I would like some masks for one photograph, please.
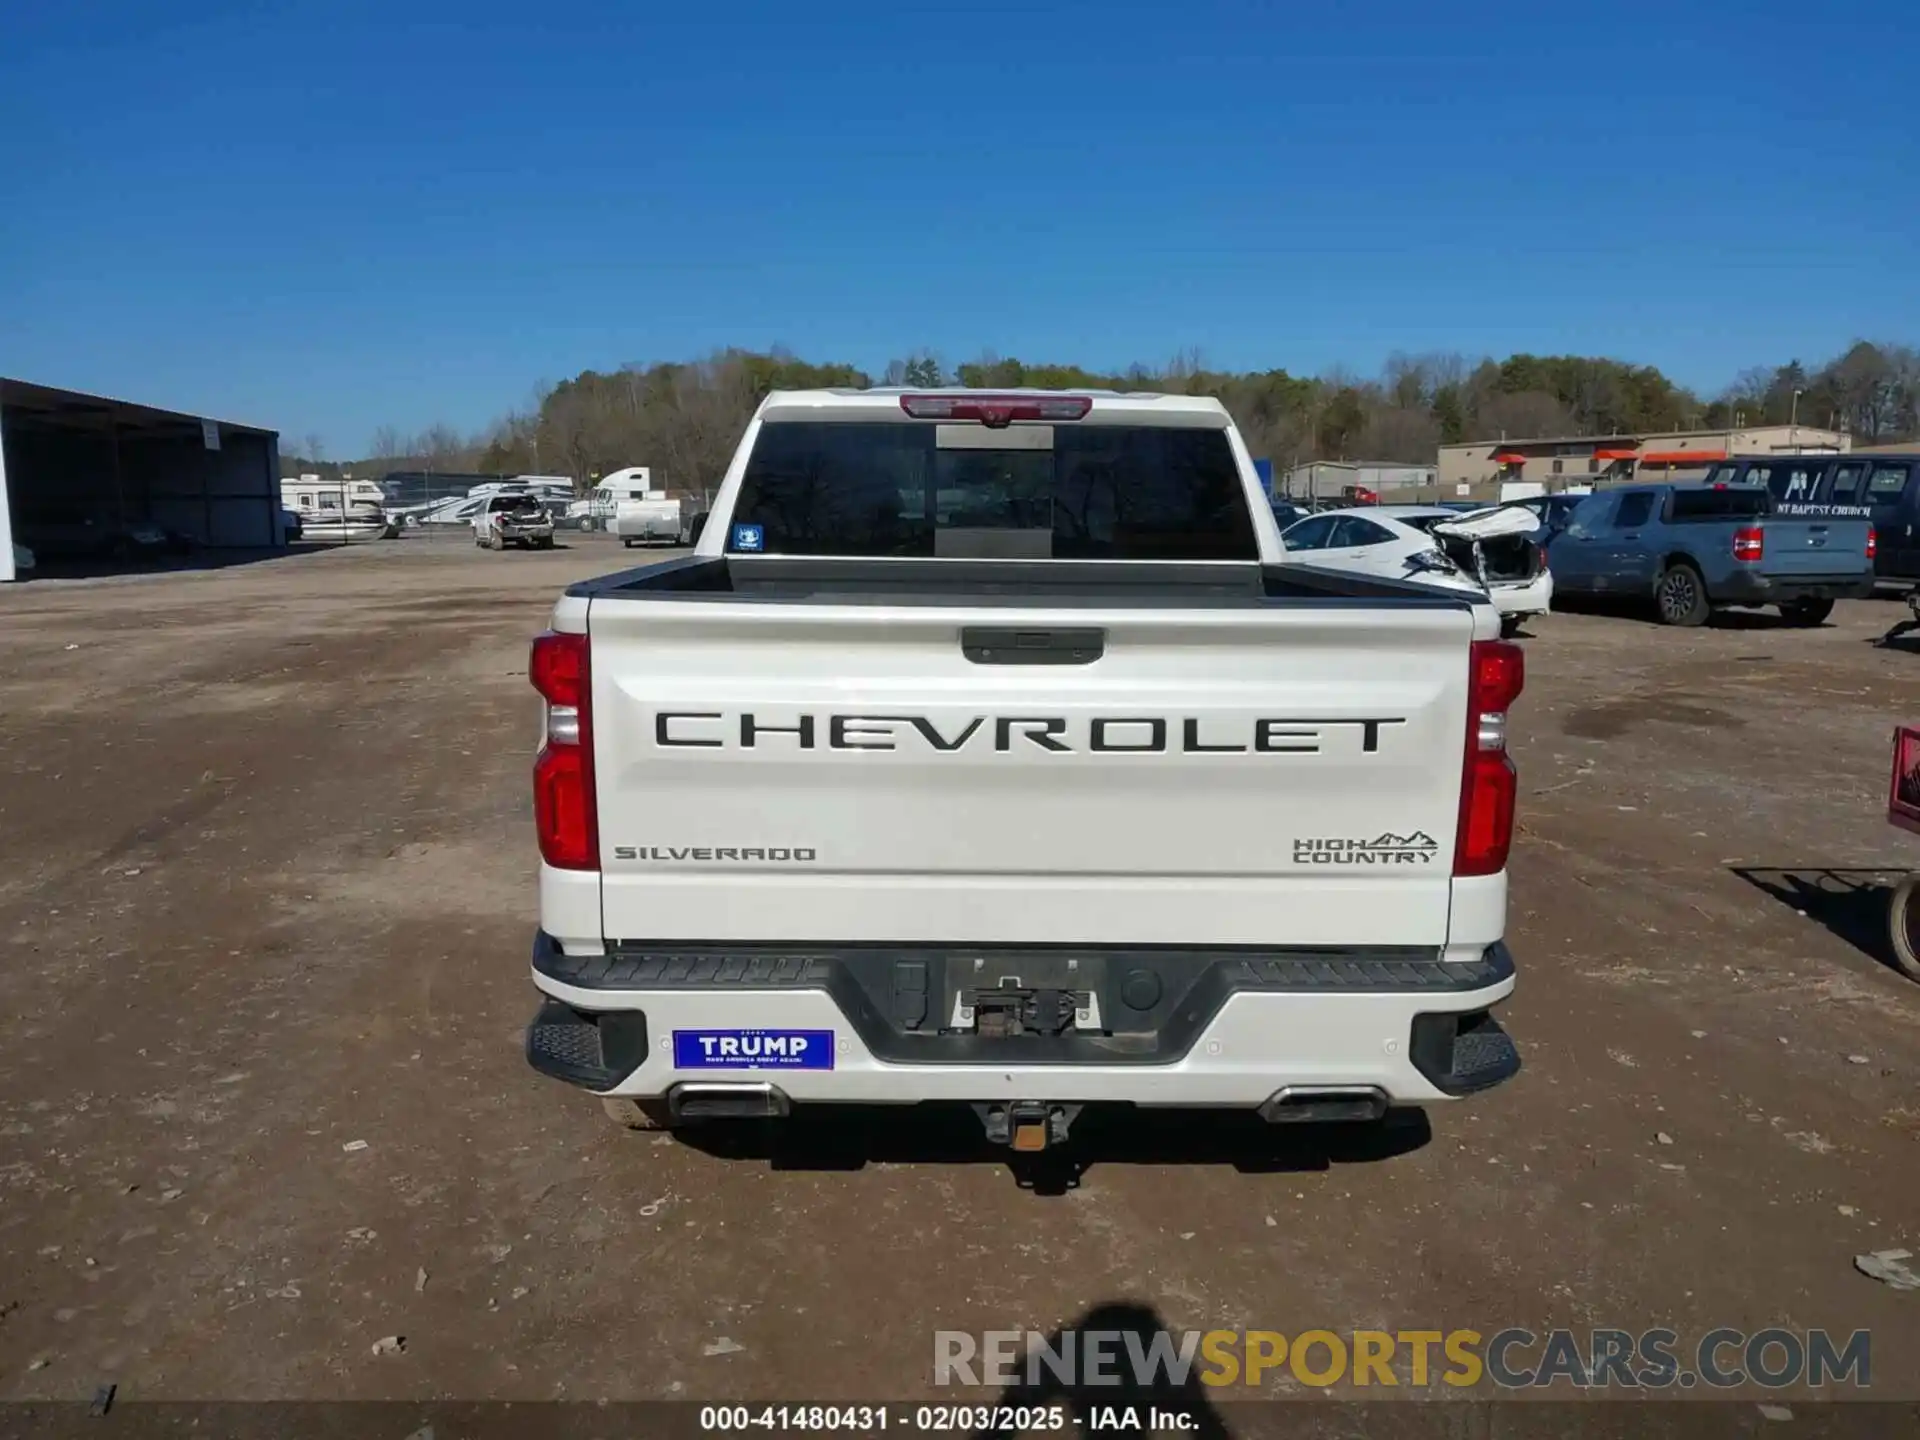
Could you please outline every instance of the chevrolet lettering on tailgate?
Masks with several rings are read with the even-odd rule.
[[[771,718],[749,713],[662,710],[654,715],[655,746],[669,749],[786,748],[887,751],[908,748],[939,754],[1036,749],[1051,754],[1090,753],[1318,753],[1338,735],[1348,735],[1362,754],[1380,751],[1382,730],[1406,724],[1405,717],[1300,718],[1264,717],[1243,721],[1147,716],[980,716],[942,722],[926,716],[901,714],[802,714]]]

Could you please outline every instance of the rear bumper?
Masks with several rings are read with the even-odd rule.
[[[1519,1053],[1488,1011],[1512,992],[1515,971],[1504,945],[1462,954],[1429,951],[964,950],[727,948],[695,947],[568,957],[544,934],[535,943],[533,978],[546,999],[526,1038],[529,1062],[540,1072],[604,1095],[667,1100],[679,1084],[770,1083],[793,1103],[1049,1102],[1257,1108],[1287,1088],[1375,1088],[1396,1104],[1432,1103],[1488,1089],[1518,1073]],[[1079,966],[1099,1029],[995,1036],[956,1032],[949,1010],[976,964],[1033,970],[1070,961]],[[724,1035],[812,1036],[810,1063],[680,1064]]]
[[[1547,613],[1551,609],[1552,587],[1552,572],[1544,570],[1531,581],[1512,583],[1496,583],[1489,587],[1489,600],[1501,615],[1531,615]]]
[[[1871,598],[1875,580],[1871,573],[1836,576],[1770,576],[1748,571],[1736,571],[1709,584],[1711,602],[1750,605],[1787,604],[1804,599],[1850,599]]]

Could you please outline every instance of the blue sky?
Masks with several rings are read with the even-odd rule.
[[[948,6],[760,3],[364,4],[357,0],[104,0],[72,7],[13,5],[0,29],[0,372],[319,434],[333,457],[362,455],[376,425],[477,427],[577,370],[771,344],[871,368],[923,345],[956,362],[985,352],[1116,367],[1197,346],[1210,366],[1374,371],[1391,350],[1578,352],[1646,361],[1711,392],[1748,364],[1824,358],[1858,336],[1920,344],[1920,7],[1910,0],[1580,5],[1385,1],[1324,8],[1223,0]]]

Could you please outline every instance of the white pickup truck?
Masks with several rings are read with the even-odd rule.
[[[822,1102],[971,1104],[992,1140],[1032,1151],[1061,1140],[1086,1104],[1246,1108],[1272,1121],[1358,1120],[1486,1089],[1518,1071],[1518,1052],[1490,1012],[1515,985],[1504,935],[1515,781],[1504,738],[1524,666],[1484,596],[1289,564],[1243,441],[1216,400],[1184,396],[876,390],[773,393],[746,429],[693,554],[573,586],[530,658],[547,721],[534,773],[541,898],[532,974],[543,1000],[526,1040],[534,1068],[602,1096],[614,1117],[638,1128],[771,1115]]]

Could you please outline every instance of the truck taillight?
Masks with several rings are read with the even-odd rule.
[[[956,421],[977,421],[989,428],[1003,428],[1013,421],[1076,421],[1085,418],[1091,408],[1092,398],[1083,396],[954,393],[950,394],[906,394],[899,397],[902,410],[911,418]]]
[[[1519,646],[1503,641],[1475,641],[1471,647],[1467,719],[1459,817],[1453,874],[1457,876],[1495,875],[1506,867],[1513,829],[1518,776],[1506,751],[1507,712],[1524,687],[1524,653]]]
[[[1743,527],[1736,530],[1733,537],[1733,556],[1736,560],[1747,561],[1758,561],[1764,556],[1764,530],[1759,527]]]
[[[1877,533],[1874,529],[1870,528],[1867,533],[1865,544],[1865,557],[1870,560],[1875,558],[1877,554]]]
[[[533,641],[528,677],[546,704],[546,740],[534,764],[534,807],[538,840],[544,861],[555,868],[590,871],[598,868],[597,814],[592,763],[591,692],[588,638],[584,635],[544,632]]]

